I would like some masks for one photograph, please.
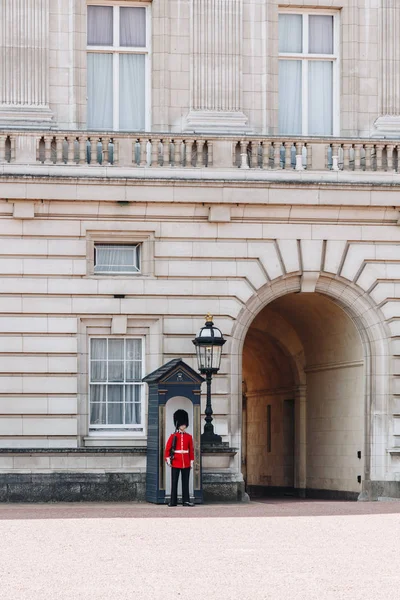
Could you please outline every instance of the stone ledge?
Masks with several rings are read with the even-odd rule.
[[[47,454],[45,455],[52,454],[147,454],[147,447],[98,447],[100,448],[92,447],[83,447],[81,448],[6,448],[0,448],[0,454],[6,455],[19,454]]]

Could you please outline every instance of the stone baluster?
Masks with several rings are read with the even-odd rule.
[[[182,164],[182,140],[180,139],[174,138],[174,151],[173,166],[176,167],[180,167]]]
[[[281,159],[281,153],[280,155],[281,147],[281,142],[279,141],[274,141],[274,149],[273,164],[273,168],[276,169],[281,169],[280,161]]]
[[[285,154],[285,161],[284,168],[287,169],[291,169],[291,157],[293,141],[286,141],[284,142]]]
[[[398,144],[395,146],[396,154],[397,164],[396,169],[395,169],[398,174],[400,171],[400,144]]]
[[[140,138],[140,166],[144,168],[147,164],[147,145],[148,141],[147,138]]]
[[[113,165],[118,165],[120,161],[120,149],[119,140],[115,138],[113,138]]]
[[[63,150],[64,136],[56,136],[56,164],[63,164],[64,160],[63,159]]]
[[[386,148],[387,169],[387,171],[393,171],[394,168],[393,164],[393,160],[394,144],[388,144]]]
[[[196,166],[201,169],[204,165],[203,156],[203,150],[205,142],[205,140],[201,139],[197,140],[197,162]]]
[[[109,147],[110,139],[108,136],[104,136],[101,141],[102,143],[102,164],[104,165],[108,165],[110,164],[109,159]]]
[[[240,153],[241,161],[240,168],[244,169],[248,169],[249,168],[247,152],[248,142],[245,140],[241,140],[240,143]]]
[[[303,143],[301,142],[297,142],[295,143],[296,153],[296,164],[295,168],[298,172],[304,170],[303,161],[302,151],[303,147]]]
[[[343,170],[348,171],[350,170],[350,151],[352,147],[352,144],[344,144],[343,147],[344,158],[343,163]]]
[[[260,146],[260,142],[252,141],[251,144],[251,167],[253,168],[257,168],[258,166],[258,150]]]
[[[366,144],[365,147],[365,170],[367,171],[371,171],[372,169],[372,151],[375,145],[371,144]]]
[[[5,135],[0,135],[0,164],[5,163],[6,161],[6,146],[7,136]]]
[[[52,164],[51,155],[51,151],[53,136],[49,135],[45,135],[44,137],[45,147],[45,157],[44,164],[48,165]]]
[[[159,165],[159,151],[160,139],[154,137],[151,141],[151,166],[154,167],[158,167]]]
[[[213,144],[212,142],[208,140],[207,143],[207,166],[209,167],[213,166]]]
[[[79,137],[79,164],[82,165],[87,163],[87,137],[83,135],[82,135],[80,136]]]
[[[270,167],[270,154],[271,142],[266,140],[264,140],[262,144],[262,168],[265,169],[269,169]]]
[[[378,171],[382,171],[383,169],[383,152],[384,144],[376,144],[376,170]]]
[[[357,170],[361,170],[361,151],[363,147],[363,145],[358,143],[356,145],[355,143],[354,162],[354,169]]]
[[[99,138],[95,136],[91,136],[90,139],[90,165],[94,165],[98,163],[98,157],[97,155],[98,151],[98,147],[97,149]]]
[[[305,144],[306,148],[306,166],[307,170],[313,169],[312,168],[312,144],[307,144],[309,143]]]
[[[67,136],[67,142],[68,146],[67,155],[67,163],[70,164],[74,164],[75,162],[75,141],[76,137],[74,136]]]
[[[170,138],[163,138],[162,143],[163,141],[163,167],[171,166],[170,165]]]
[[[332,170],[335,171],[339,171],[339,144],[332,144]]]
[[[186,155],[185,162],[185,166],[190,168],[192,165],[192,152],[194,141],[193,139],[189,139],[185,140]]]

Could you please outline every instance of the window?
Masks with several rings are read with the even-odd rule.
[[[143,340],[136,338],[99,338],[90,338],[90,430],[143,430],[142,416],[143,412],[143,385],[141,381],[144,369],[143,361]]]
[[[88,115],[87,120],[89,129],[136,131],[143,130],[150,125],[146,122],[146,106],[150,105],[147,86],[148,78],[147,74],[149,57],[149,50],[148,7],[130,5],[120,6],[89,5],[87,15],[87,75]]]
[[[338,104],[338,13],[314,12],[310,13],[282,12],[279,16],[279,134],[318,135],[338,135],[339,131]]]
[[[133,245],[125,244],[94,244],[94,274],[140,273],[140,244]]]

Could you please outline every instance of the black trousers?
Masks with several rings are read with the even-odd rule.
[[[182,477],[182,503],[190,502],[189,487],[189,480],[191,468],[190,467],[181,469],[172,467],[171,470],[172,471],[171,478],[171,498],[170,503],[176,506],[178,498],[177,494],[178,483],[180,472]]]

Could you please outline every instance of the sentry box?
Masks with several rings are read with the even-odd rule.
[[[201,435],[201,409],[200,405],[202,377],[181,359],[173,359],[142,379],[149,385],[146,489],[146,500],[151,503],[162,504],[168,503],[170,498],[171,478],[171,469],[166,464],[164,458],[165,445],[169,435],[175,431],[173,415],[177,409],[185,409],[189,416],[189,424],[187,431],[193,436],[195,457],[194,465],[190,477],[190,494],[192,502],[199,503],[203,501],[200,445]],[[179,482],[178,498],[181,494],[181,487]]]

